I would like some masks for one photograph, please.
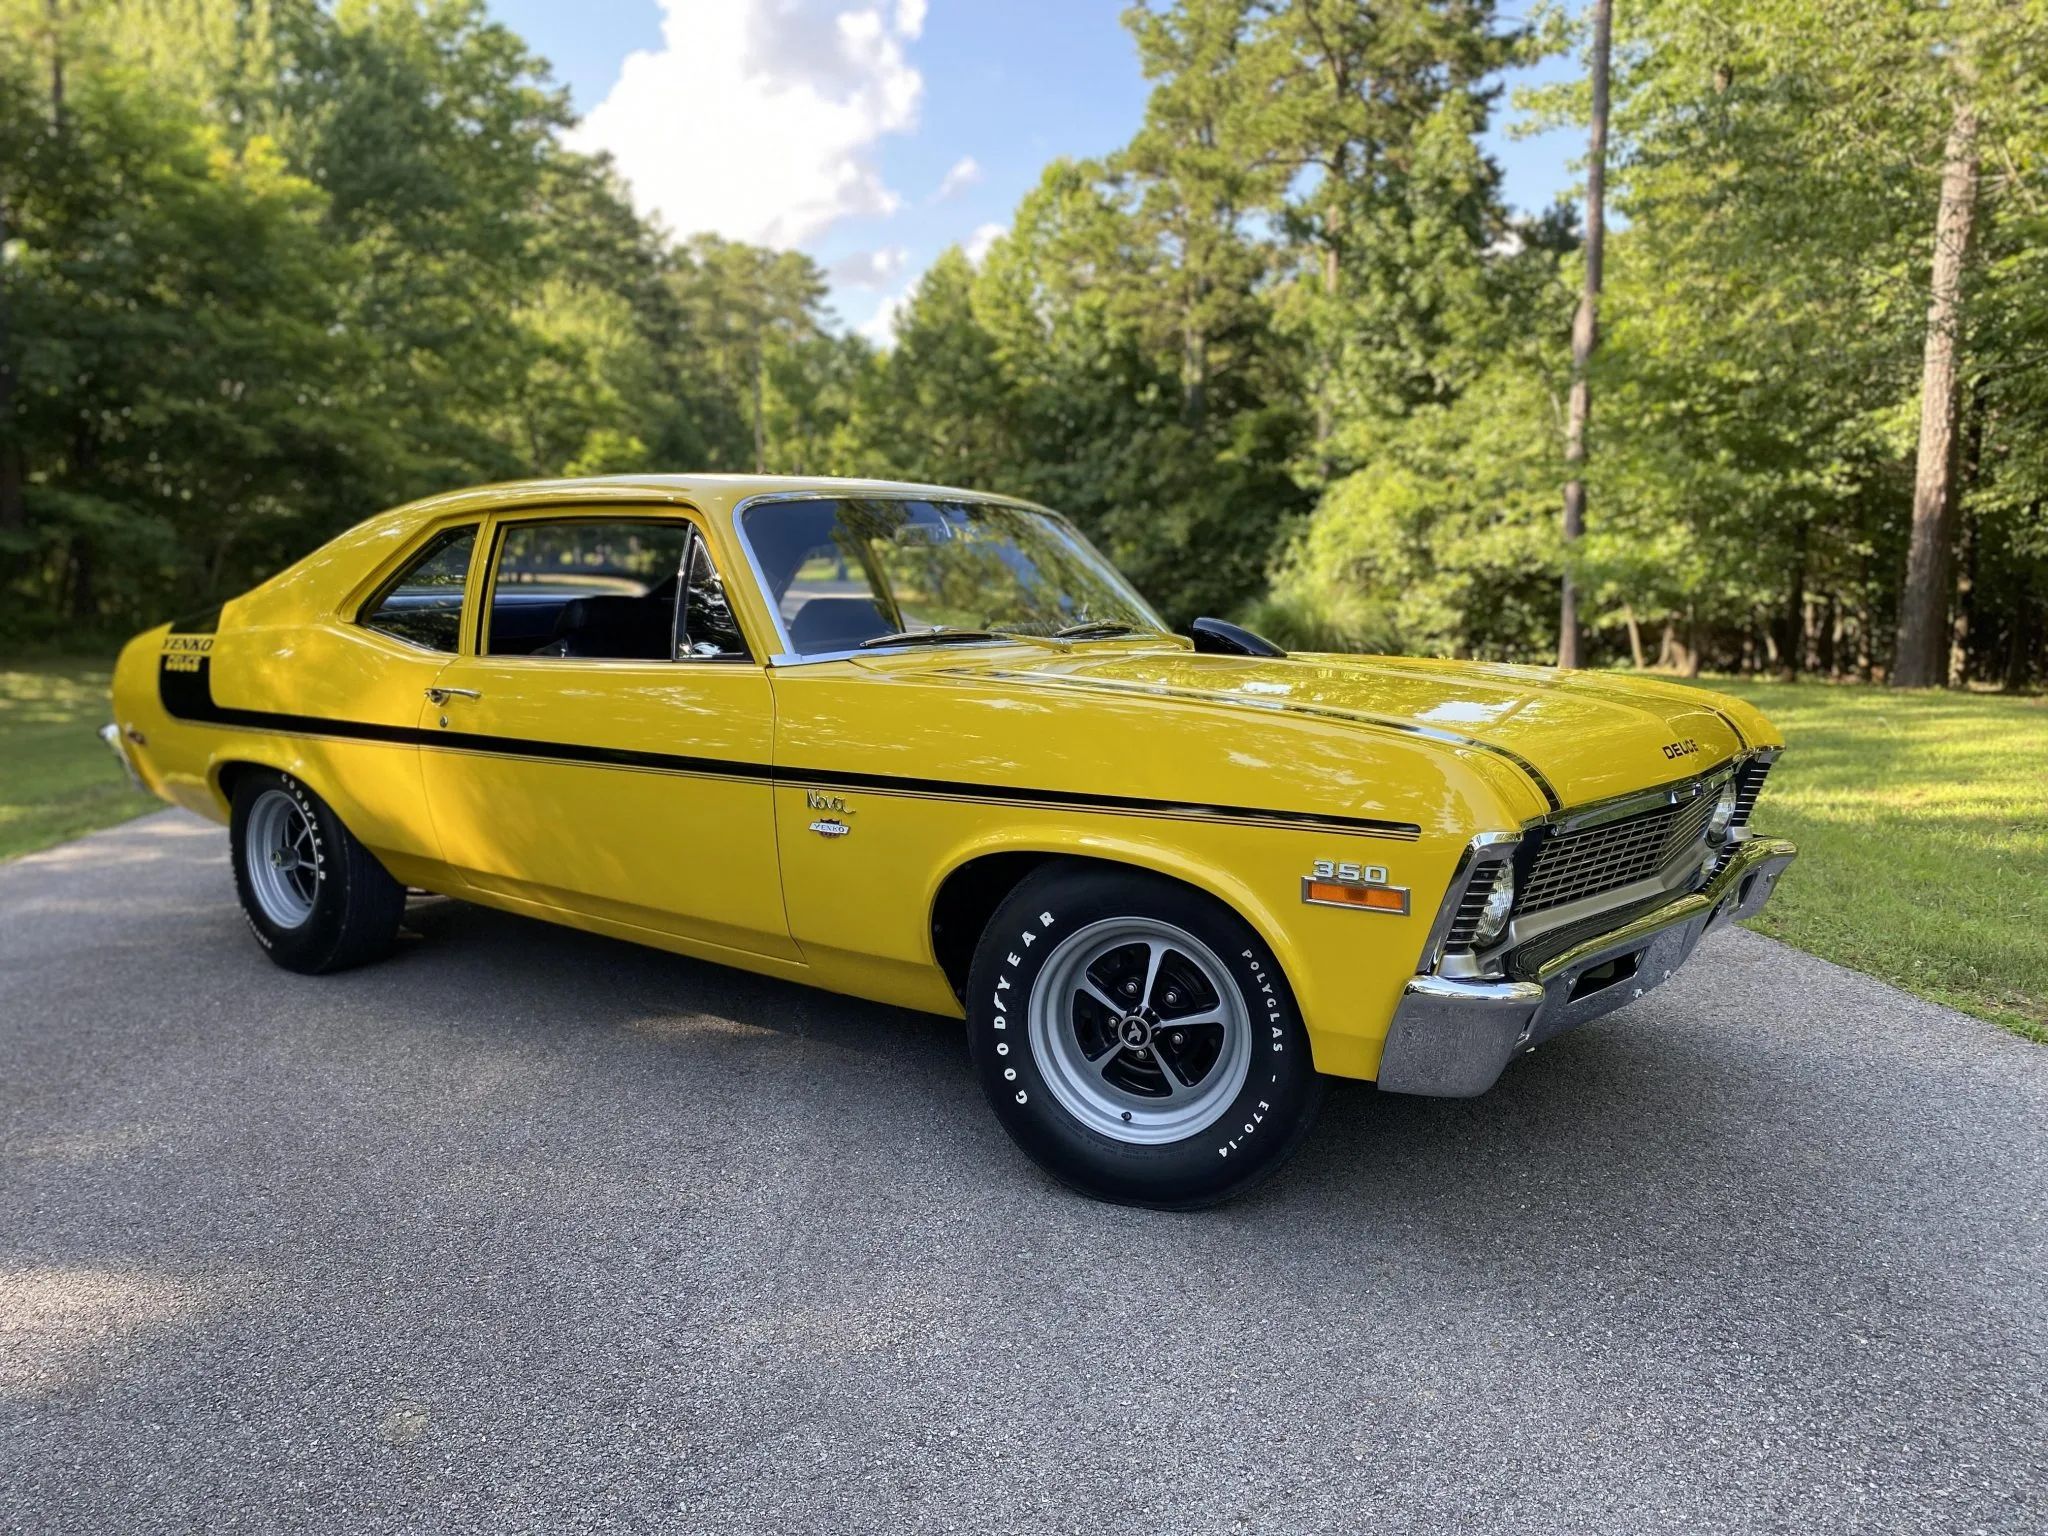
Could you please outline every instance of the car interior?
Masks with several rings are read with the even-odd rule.
[[[621,659],[665,660],[673,658],[677,579],[673,577],[640,595],[618,594],[573,595],[567,592],[500,588],[493,596],[489,634],[489,654]]]
[[[486,637],[488,655],[663,661],[677,660],[680,639],[697,660],[744,657],[745,645],[703,543],[684,522],[578,522],[513,524],[500,541]],[[455,651],[463,600],[462,573],[437,542],[383,597],[364,611],[361,622],[427,648]],[[692,565],[684,614],[678,615],[684,561]]]

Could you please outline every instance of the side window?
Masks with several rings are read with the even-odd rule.
[[[415,560],[362,609],[358,619],[363,625],[426,649],[453,653],[458,650],[464,592],[477,532],[475,525],[446,530],[432,539]]]
[[[576,519],[511,523],[499,538],[487,644],[490,655],[664,661],[675,660],[681,565],[694,530],[683,520]]]
[[[700,533],[692,533],[684,570],[683,602],[679,651],[684,658],[711,660],[748,659],[747,647],[729,603],[723,581],[713,565],[708,544]]]

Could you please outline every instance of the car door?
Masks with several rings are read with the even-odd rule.
[[[427,797],[445,859],[478,891],[669,934],[706,946],[783,958],[797,957],[783,917],[769,780],[774,706],[765,671],[733,620],[701,530],[691,516],[668,508],[502,513],[491,522],[490,557],[472,636],[427,692],[422,719]],[[698,632],[682,643],[685,622]]]

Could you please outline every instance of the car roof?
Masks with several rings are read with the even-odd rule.
[[[1020,500],[988,492],[933,484],[841,477],[695,473],[638,473],[596,477],[523,480],[471,487],[426,498],[383,515],[413,518],[426,513],[438,514],[475,507],[506,506],[558,497],[566,501],[602,501],[627,498],[637,490],[665,497],[683,496],[707,512],[723,511],[752,497],[777,494],[857,494],[927,495],[967,499]]]

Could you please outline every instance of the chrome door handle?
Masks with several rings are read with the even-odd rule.
[[[427,700],[436,705],[445,705],[451,697],[458,696],[474,700],[482,697],[478,690],[462,688],[450,688],[435,686],[424,689]]]

